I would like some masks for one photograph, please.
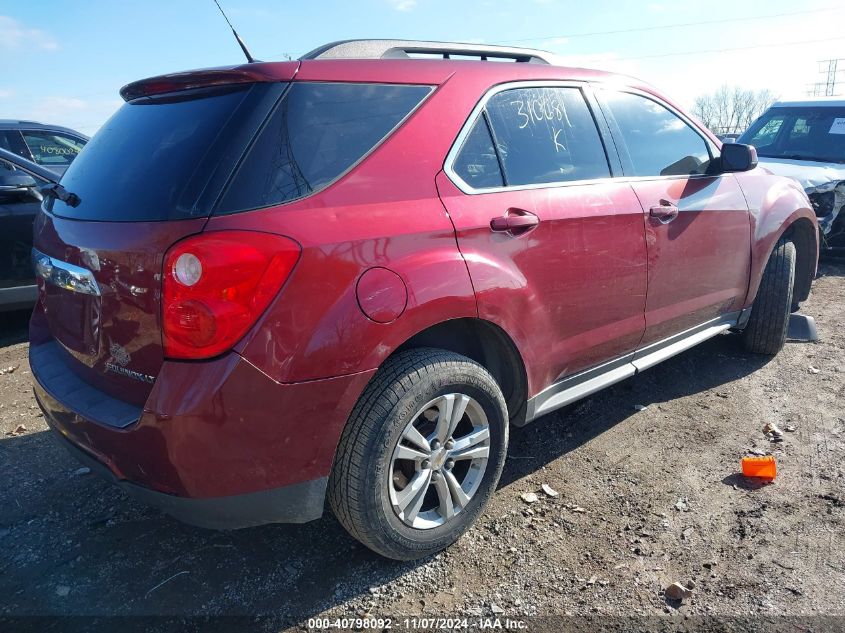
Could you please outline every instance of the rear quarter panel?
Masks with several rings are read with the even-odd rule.
[[[297,382],[372,370],[410,337],[432,325],[454,318],[478,316],[476,302],[466,265],[458,249],[452,222],[439,200],[434,179],[452,142],[477,95],[462,106],[440,86],[403,126],[348,174],[322,191],[301,200],[274,207],[210,219],[205,230],[238,229],[267,231],[289,236],[301,244],[303,254],[281,293],[236,350],[278,382]],[[399,275],[408,293],[404,313],[387,324],[369,319],[360,308],[356,288],[363,273],[372,268],[386,268]]]

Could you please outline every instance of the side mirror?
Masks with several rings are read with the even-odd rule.
[[[727,143],[722,145],[721,156],[721,168],[722,172],[742,172],[754,169],[758,163],[757,151],[753,146],[744,144],[734,143]]]
[[[37,183],[33,177],[20,169],[13,169],[5,168],[0,164],[0,192],[19,192],[36,187]]]

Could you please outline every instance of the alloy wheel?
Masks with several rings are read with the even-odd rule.
[[[396,514],[406,525],[416,529],[431,529],[444,524],[466,508],[479,488],[488,464],[490,449],[490,430],[487,417],[481,405],[467,394],[451,393],[434,399],[419,410],[404,429],[393,451],[388,483],[391,503]]]

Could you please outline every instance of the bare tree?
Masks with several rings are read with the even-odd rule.
[[[776,97],[770,90],[766,89],[756,91],[743,89],[738,86],[731,87],[724,85],[713,93],[699,96],[695,100],[692,113],[712,131],[716,134],[741,133],[775,101]]]

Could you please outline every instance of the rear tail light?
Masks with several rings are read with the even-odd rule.
[[[163,337],[165,356],[172,358],[200,359],[216,356],[232,348],[256,322],[289,276],[300,254],[299,244],[288,238],[266,233],[243,231],[213,231],[190,237],[175,244],[165,255],[163,289]]]

